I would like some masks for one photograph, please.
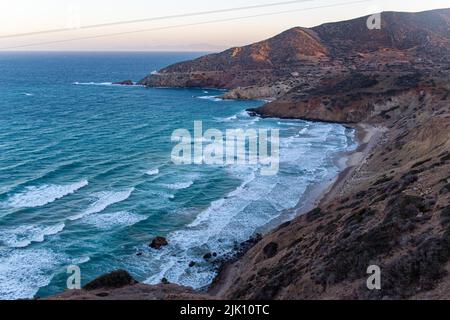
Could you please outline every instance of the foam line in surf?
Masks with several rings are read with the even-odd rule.
[[[10,250],[0,251],[0,298],[7,300],[32,298],[38,292],[39,288],[48,285],[53,277],[53,272],[58,265],[61,258],[59,255],[48,249],[31,249],[27,248],[22,250]]]
[[[326,152],[328,149],[338,151],[346,146],[335,148],[332,143],[335,138],[345,133],[338,127],[319,124],[312,124],[312,138],[296,137],[290,136],[281,138],[281,149],[280,168],[293,173],[288,175],[264,176],[258,175],[258,169],[252,166],[225,166],[226,170],[241,181],[241,185],[221,199],[212,202],[209,207],[198,214],[194,221],[182,229],[173,232],[168,235],[171,245],[159,251],[150,251],[151,256],[157,263],[154,275],[144,282],[149,283],[159,283],[164,276],[171,282],[199,288],[210,283],[216,273],[204,264],[201,257],[207,252],[217,252],[218,255],[230,252],[235,244],[246,240],[259,228],[274,220],[279,219],[282,212],[296,207],[309,186],[313,183],[335,175],[337,171]],[[198,261],[197,265],[193,267],[188,267],[190,261]],[[322,135],[327,135],[326,139],[322,142]]]
[[[225,101],[223,99],[219,98],[216,96],[197,96],[196,98],[198,99],[207,100],[215,102]]]
[[[114,84],[111,82],[74,82],[73,85],[87,85],[104,86],[111,86]]]
[[[34,242],[43,242],[47,236],[55,235],[61,232],[65,227],[65,223],[60,223],[52,226],[32,225],[24,225],[17,227],[4,229],[0,235],[0,242],[9,247],[19,248],[23,248],[28,246]]]
[[[195,183],[192,181],[189,181],[185,182],[180,182],[169,184],[164,184],[163,186],[169,189],[173,190],[177,190],[186,189],[193,185]]]
[[[131,226],[148,218],[146,216],[125,211],[119,211],[121,212],[106,213],[95,215],[91,215],[87,217],[83,222],[94,226],[99,229],[105,230],[109,230],[116,227],[126,227]]]
[[[106,191],[95,193],[92,196],[97,199],[84,211],[80,213],[69,218],[69,220],[77,220],[89,215],[101,212],[110,206],[117,203],[124,201],[129,198],[135,188],[130,188],[125,190],[119,191]]]
[[[27,208],[38,207],[46,205],[73,193],[82,188],[88,185],[88,180],[83,180],[72,184],[64,185],[46,184],[38,186],[32,186],[26,187],[24,191],[12,195],[6,200],[5,204],[7,207],[18,208]]]

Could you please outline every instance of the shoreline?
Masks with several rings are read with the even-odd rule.
[[[338,168],[338,174],[330,179],[316,184],[307,188],[304,194],[299,198],[296,206],[281,213],[280,216],[270,221],[265,225],[255,230],[254,235],[262,234],[262,237],[276,230],[285,223],[305,214],[323,203],[331,200],[337,196],[336,190],[340,184],[346,181],[355,169],[355,163],[366,157],[374,144],[369,142],[373,141],[379,128],[366,124],[358,124],[351,126],[344,124],[340,124],[355,130],[353,141],[358,146],[353,150],[349,151],[339,152],[333,156],[332,160]],[[218,272],[209,285],[199,289],[191,289],[191,293],[211,295],[211,298],[220,297],[221,292],[227,289],[227,279],[229,275],[229,266],[235,262],[249,250],[258,243],[257,236],[241,243],[238,249],[230,253],[229,257],[218,263]],[[47,298],[51,299],[65,293],[61,293]],[[177,284],[170,284],[177,286],[183,287]],[[140,285],[146,286],[146,284],[141,283]],[[105,275],[99,275],[100,278]]]
[[[341,193],[345,192],[345,183],[351,180],[354,173],[358,171],[364,163],[372,149],[376,146],[381,134],[386,130],[382,127],[378,127],[364,123],[359,123],[351,127],[355,130],[355,139],[358,144],[357,148],[354,150],[341,153],[335,156],[335,164],[340,168],[340,172],[324,191],[322,195],[318,201],[316,201],[315,206],[323,205],[335,199]]]
[[[344,185],[352,176],[355,171],[359,169],[358,163],[362,165],[370,152],[379,140],[380,134],[384,129],[364,123],[359,123],[351,126],[345,125],[355,130],[355,136],[354,140],[358,145],[355,150],[340,152],[334,156],[333,160],[339,169],[339,172],[333,179],[319,183],[305,192],[305,196],[302,202],[303,195],[299,200],[298,204],[295,208],[289,209],[294,212],[287,219],[283,219],[284,215],[282,213],[279,218],[268,223],[264,228],[265,232],[262,237],[276,230],[285,223],[305,214],[312,210],[316,207],[321,206],[333,200],[338,196]],[[220,297],[227,289],[229,285],[228,279],[233,271],[230,266],[255,245],[258,243],[255,242],[245,248],[230,259],[222,263],[216,276],[206,290],[207,293],[216,298]]]

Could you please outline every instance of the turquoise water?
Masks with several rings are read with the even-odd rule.
[[[200,54],[189,53],[1,53],[0,61],[0,299],[11,299],[50,295],[65,289],[67,265],[79,265],[83,284],[103,273],[120,268],[130,271],[135,278],[146,283],[158,283],[164,276],[170,281],[199,288],[209,284],[215,274],[213,265],[202,258],[206,252],[217,252],[219,256],[229,253],[235,245],[247,239],[256,231],[283,216],[287,219],[309,188],[321,182],[332,179],[338,172],[331,158],[338,152],[352,148],[352,132],[339,125],[287,120],[250,118],[244,109],[263,105],[262,101],[223,101],[215,97],[223,92],[207,89],[153,89],[110,85],[113,81],[128,79],[138,80],[150,72],[175,62],[193,58]],[[280,172],[274,176],[261,176],[256,167],[231,165],[174,165],[169,157],[172,149],[171,134],[177,127],[192,130],[194,120],[202,120],[204,129],[251,128],[275,128],[280,130]],[[147,245],[155,235],[166,236],[171,244],[158,252]],[[198,262],[194,267],[187,267],[191,261]]]

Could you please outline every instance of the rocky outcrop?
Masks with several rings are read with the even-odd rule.
[[[240,87],[231,90],[220,96],[221,99],[242,100],[267,99],[272,99],[281,97],[293,88],[290,85],[282,83],[274,83],[276,84],[265,86],[258,86]]]
[[[247,110],[252,114],[267,117],[289,118],[346,123],[355,123],[379,116],[381,120],[390,118],[389,112],[402,112],[400,106],[412,91],[416,90],[424,75],[418,72],[392,72],[388,73],[378,72],[352,72],[336,78],[322,80],[321,84],[312,89],[306,89],[302,86],[296,87],[280,98],[259,108]],[[416,91],[411,93],[415,95]]]
[[[133,285],[137,283],[127,271],[123,270],[117,270],[99,277],[86,284],[83,289],[88,291],[92,290],[103,289],[112,289],[119,288],[130,285]]]
[[[151,248],[155,249],[159,249],[164,246],[167,246],[168,244],[166,238],[160,236],[156,236],[149,245]]]
[[[58,295],[51,297],[50,300],[200,300],[215,299],[209,295],[199,293],[190,288],[172,284],[147,285],[145,284],[137,283],[132,285],[128,285],[120,288],[110,289],[101,288],[92,290],[68,290]]]
[[[122,85],[129,86],[134,85],[134,82],[131,80],[123,80],[125,81],[115,82],[112,84],[117,85]]]

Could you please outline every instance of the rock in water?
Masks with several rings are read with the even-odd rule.
[[[208,252],[210,253],[206,253],[203,257],[204,260],[208,260],[212,258],[212,253]]]
[[[156,236],[152,241],[149,246],[152,248],[157,249],[159,249],[164,246],[168,245],[166,238],[160,236]]]
[[[115,82],[112,84],[119,85],[125,85],[129,86],[134,85],[133,81],[131,80],[126,80],[119,82]]]
[[[83,289],[88,290],[104,289],[115,288],[120,288],[128,285],[132,285],[138,283],[127,271],[123,270],[117,270],[110,273],[101,276],[95,279],[84,286]]]

